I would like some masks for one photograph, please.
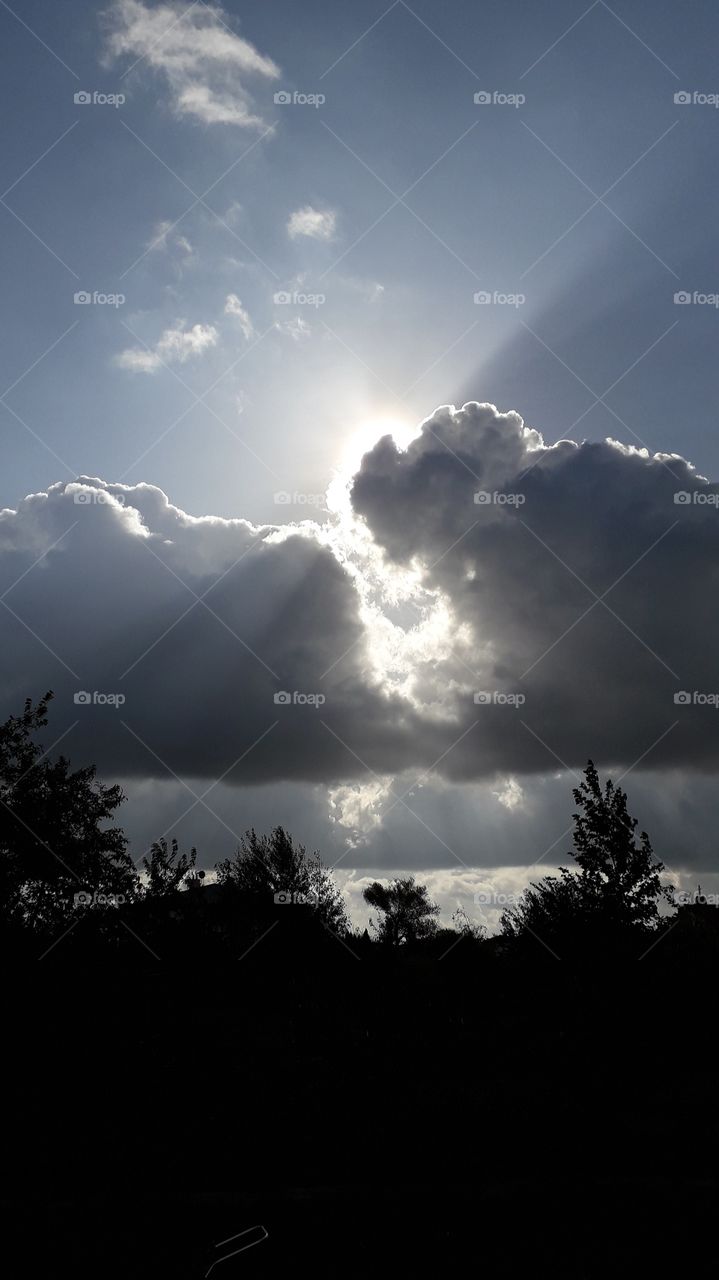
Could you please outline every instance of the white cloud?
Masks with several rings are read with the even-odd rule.
[[[107,51],[109,63],[125,57],[142,63],[165,77],[170,90],[172,106],[178,115],[192,117],[206,124],[226,124],[260,129],[266,123],[256,111],[245,83],[246,77],[257,76],[272,80],[278,77],[279,69],[274,62],[230,29],[230,17],[220,9],[203,3],[188,7],[183,0],[151,7],[138,0],[115,0],[110,16],[112,24]]]
[[[228,294],[225,306],[225,314],[231,316],[237,320],[244,337],[249,340],[254,336],[255,330],[251,319],[247,311],[236,294]]]
[[[285,334],[295,341],[300,341],[311,336],[311,330],[309,326],[303,318],[299,316],[285,322],[277,322],[276,329],[280,332]]]
[[[151,239],[146,247],[148,251],[167,251],[173,249],[178,250],[187,257],[193,255],[193,247],[187,238],[179,233],[172,234],[176,224],[168,220],[163,220],[156,224]]]
[[[310,206],[306,206],[293,212],[288,221],[287,228],[289,235],[292,239],[302,236],[325,241],[331,240],[334,236],[336,224],[336,213],[330,210],[321,211]]]
[[[355,847],[367,833],[380,824],[382,819],[382,810],[392,793],[392,778],[374,778],[370,776],[368,780],[335,787],[328,790],[329,820],[346,829],[345,841],[349,847]]]
[[[137,372],[152,373],[156,372],[165,365],[176,364],[183,364],[188,360],[202,354],[208,349],[216,345],[219,337],[217,329],[211,325],[195,324],[191,329],[185,330],[181,327],[165,330],[154,348],[130,348],[120,353],[115,359],[116,364],[121,368]]]
[[[231,227],[235,227],[242,217],[243,207],[241,203],[237,201],[232,201],[222,216],[222,220]]]
[[[522,806],[525,797],[522,787],[515,778],[510,777],[505,780],[503,785],[500,790],[493,791],[492,794],[498,801],[500,805],[511,811]]]

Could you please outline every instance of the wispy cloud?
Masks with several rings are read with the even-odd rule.
[[[311,337],[311,330],[309,326],[302,317],[298,316],[288,321],[276,323],[276,327],[278,331],[285,334],[295,341],[299,341],[303,339]]]
[[[245,84],[246,77],[278,78],[279,70],[275,63],[230,29],[230,19],[220,7],[210,7],[206,4],[166,3],[151,7],[140,0],[116,0],[110,12],[111,28],[107,48],[108,61],[126,58],[135,59],[130,68],[142,62],[163,76],[169,87],[173,109],[180,116],[189,116],[208,124],[225,124],[253,128],[265,127],[265,122],[257,112]]]
[[[254,335],[255,331],[254,326],[248,312],[244,307],[236,294],[228,294],[225,306],[225,314],[236,319],[246,340],[250,340]]]
[[[188,239],[180,233],[172,234],[176,224],[168,220],[163,220],[155,226],[151,239],[147,245],[148,251],[166,251],[172,249],[177,250],[186,257],[192,256],[193,248]]]
[[[293,212],[288,220],[287,229],[290,237],[294,239],[303,236],[325,241],[331,240],[334,236],[336,224],[336,213],[330,210],[321,211],[310,206],[306,206]]]
[[[187,330],[180,327],[165,330],[154,348],[137,347],[127,349],[116,356],[115,361],[119,367],[135,372],[154,373],[165,365],[174,364],[183,364],[188,360],[202,354],[208,349],[216,345],[219,337],[217,329],[210,325],[196,324]]]

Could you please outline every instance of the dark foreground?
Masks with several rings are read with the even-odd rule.
[[[204,952],[155,959],[139,946],[114,956],[63,948],[42,960],[13,952],[5,957],[2,1012],[5,1041],[3,1247],[8,1275],[200,1278],[215,1260],[214,1277],[281,1276],[302,1268],[314,1277],[444,1275],[459,1266],[491,1276],[716,1275],[713,1217],[719,1193],[715,1029],[718,964],[713,928],[699,941],[678,928],[642,959],[623,953],[556,959],[542,950],[503,956],[492,943],[458,945],[442,960],[427,947],[394,952],[353,939],[350,948],[329,935],[298,951],[281,911],[278,926],[239,961],[216,963]],[[268,1237],[237,1254],[231,1244],[213,1254],[213,1245],[261,1224]]]

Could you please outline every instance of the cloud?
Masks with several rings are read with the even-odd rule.
[[[259,53],[254,46],[231,30],[231,18],[219,7],[202,3],[191,7],[181,1],[150,6],[139,0],[116,0],[109,14],[110,28],[107,45],[108,62],[129,58],[151,68],[166,79],[170,92],[172,106],[177,116],[194,118],[207,125],[225,124],[249,128],[264,128],[263,118],[256,110],[246,86],[246,79],[253,76],[272,81],[279,76],[279,69],[271,59]]]
[[[171,248],[179,251],[186,257],[192,256],[193,248],[188,239],[180,233],[172,234],[176,224],[168,220],[163,220],[156,225],[151,239],[146,247],[148,251],[166,251]]]
[[[328,524],[268,525],[185,514],[152,485],[57,484],[0,514],[0,635],[5,661],[1,711],[8,715],[30,693],[56,688],[58,730],[75,721],[80,752],[115,774],[162,776],[165,765],[176,773],[246,784],[305,780],[332,788],[332,818],[354,846],[403,809],[402,795],[453,848],[451,792],[432,794],[433,785],[483,784],[488,805],[514,822],[531,816],[530,780],[581,769],[590,754],[605,770],[660,769],[684,776],[713,772],[719,762],[716,571],[719,560],[719,486],[706,482],[678,455],[651,455],[612,442],[547,445],[515,415],[475,403],[436,410],[404,453],[386,436],[365,456],[350,491],[359,527],[339,516]],[[77,689],[126,694],[122,717],[103,705],[75,708]]]
[[[115,358],[115,363],[121,368],[137,372],[154,373],[164,366],[175,364],[184,364],[190,359],[198,356],[217,344],[219,335],[217,329],[211,325],[196,324],[186,331],[181,327],[166,329],[154,348],[130,348],[118,354]]]
[[[330,210],[318,210],[310,206],[306,206],[293,212],[288,221],[287,228],[289,236],[293,239],[302,236],[329,242],[334,236],[336,223],[336,213]]]
[[[228,294],[225,306],[225,314],[231,316],[236,319],[246,340],[250,340],[255,335],[255,330],[251,318],[236,294]]]
[[[493,795],[503,807],[511,811],[521,806],[524,800],[524,793],[521,786],[516,779],[509,777],[505,782],[501,789],[493,792]]]
[[[255,526],[242,519],[194,518],[175,507],[152,485],[106,485],[98,479],[86,478],[26,498],[15,511],[0,511],[0,593],[8,591],[0,625],[7,677],[1,688],[2,711],[17,708],[29,691],[55,690],[54,731],[76,722],[72,750],[96,761],[105,773],[135,776],[197,775],[245,785],[283,778],[319,782],[332,776],[357,776],[366,769],[340,742],[352,739],[352,748],[371,767],[386,769],[402,756],[401,742],[420,729],[413,711],[381,688],[367,664],[365,635],[351,578],[313,526]],[[125,703],[75,705],[76,693],[123,695]],[[425,735],[426,767],[435,749],[431,733]]]
[[[719,486],[706,482],[679,455],[654,455],[612,441],[547,444],[514,413],[501,414],[493,405],[470,403],[460,409],[438,408],[404,453],[387,436],[365,455],[352,487],[352,506],[397,572],[413,570],[450,612],[451,652],[415,665],[413,697],[426,705],[440,702],[456,727],[477,724],[442,766],[452,777],[478,777],[492,770],[513,775],[566,766],[580,768],[588,757],[628,767],[643,756],[652,767],[672,761],[710,770],[719,760],[719,716],[712,711],[719,692],[715,660],[719,629],[715,599],[716,564],[719,560]],[[690,692],[690,705],[674,703],[681,690]]]
[[[303,318],[299,316],[287,321],[276,322],[275,327],[278,331],[287,335],[294,341],[298,342],[311,336],[311,328]]]

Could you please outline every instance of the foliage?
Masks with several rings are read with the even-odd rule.
[[[323,864],[319,853],[308,854],[305,846],[296,843],[279,825],[268,835],[258,836],[253,828],[246,833],[234,857],[217,864],[218,883],[247,898],[254,898],[265,906],[281,895],[290,895],[294,901],[298,895],[312,905],[322,923],[334,932],[344,935],[350,928],[342,896],[329,870]]]
[[[363,895],[366,902],[382,913],[379,923],[371,922],[377,937],[380,941],[393,946],[414,942],[431,936],[436,932],[439,906],[430,900],[427,886],[416,883],[414,876],[394,879],[387,884],[375,881],[365,889]]]
[[[94,765],[72,771],[68,760],[63,755],[52,761],[34,737],[47,723],[47,708],[53,694],[49,693],[34,706],[28,698],[22,716],[11,716],[0,728],[0,914],[6,919],[44,932],[69,924],[73,915],[86,911],[88,906],[107,908],[137,896],[137,878],[122,829],[113,825],[115,811],[125,798],[119,786],[105,786],[96,780]]]
[[[520,902],[502,915],[502,931],[507,938],[517,939],[529,933],[547,944],[548,940],[579,933],[585,929],[614,936],[629,931],[656,929],[660,923],[659,902],[672,902],[671,887],[662,883],[663,864],[655,860],[649,837],[644,830],[636,840],[637,819],[627,813],[627,795],[609,779],[602,790],[597,770],[590,759],[579,787],[572,792],[579,811],[574,813],[574,858],[579,871],[561,868],[559,877],[547,877],[526,890]]]
[[[459,906],[451,916],[455,931],[463,938],[474,941],[483,941],[486,937],[486,928],[470,918],[463,907]]]
[[[183,886],[194,887],[194,871],[197,854],[196,848],[192,848],[189,855],[185,854],[180,855],[178,843],[174,837],[169,848],[165,838],[161,838],[151,846],[149,860],[143,857],[143,866],[147,876],[145,891],[146,896],[153,898],[163,897],[176,892]]]

